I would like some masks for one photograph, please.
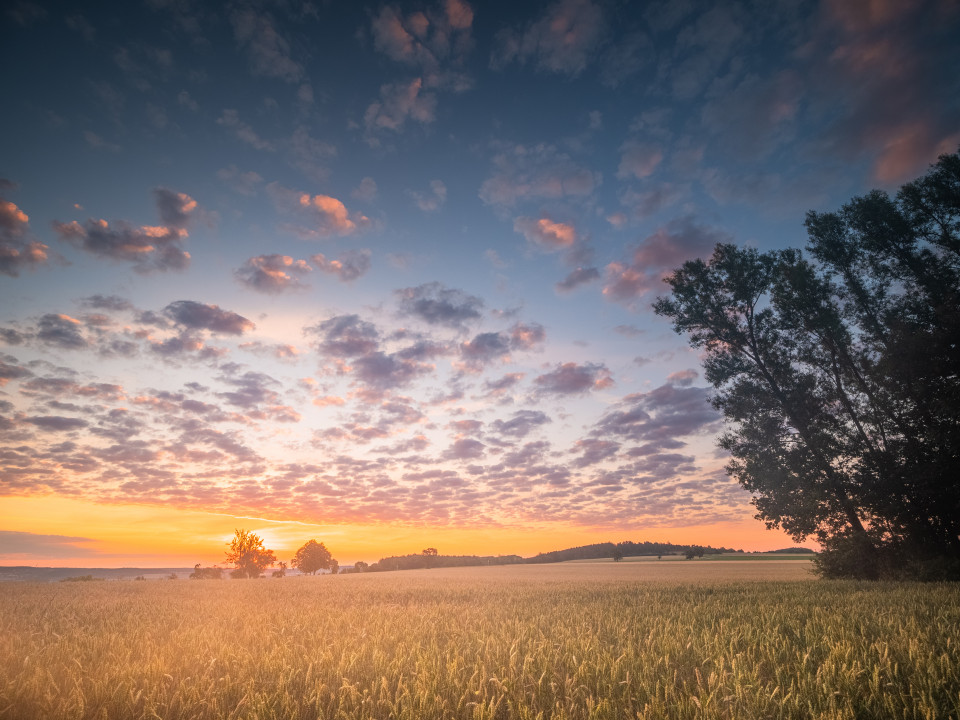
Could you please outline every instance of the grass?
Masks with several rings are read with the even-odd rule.
[[[748,562],[574,563],[251,581],[0,584],[0,718],[472,718],[875,718],[960,719],[960,586],[814,581],[798,560]]]

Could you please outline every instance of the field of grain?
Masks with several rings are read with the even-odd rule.
[[[831,582],[811,579],[806,561],[584,563],[237,581],[108,582],[0,585],[0,718],[396,718],[897,718],[960,719],[960,586]]]

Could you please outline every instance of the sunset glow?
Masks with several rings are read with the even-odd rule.
[[[835,209],[856,193],[894,188],[960,144],[960,102],[955,91],[960,10],[948,3],[852,3],[830,0],[801,7],[562,1],[536,3],[227,3],[223,10],[159,0],[101,8],[41,1],[11,4],[0,30],[8,84],[0,145],[0,565],[181,567],[219,562],[236,527],[256,532],[284,560],[311,537],[325,543],[342,565],[437,547],[442,554],[524,555],[604,541],[665,541],[768,551],[796,543],[754,519],[749,494],[728,477],[715,439],[724,430],[697,355],[650,307],[673,269],[726,241],[766,249],[805,245],[804,212]]]

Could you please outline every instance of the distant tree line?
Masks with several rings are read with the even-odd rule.
[[[441,568],[559,563],[574,560],[611,559],[618,561],[625,557],[676,555],[685,555],[688,559],[724,553],[743,552],[720,547],[651,542],[610,542],[593,544],[544,553],[528,558],[517,555],[478,556],[474,555],[441,555],[436,548],[429,547],[416,554],[385,557],[374,563],[359,561],[352,566],[342,568],[324,544],[311,539],[298,549],[289,563],[278,561],[274,552],[264,547],[263,539],[254,533],[237,529],[226,553],[226,562],[234,566],[228,571],[232,578],[264,578],[267,567],[275,567],[272,577],[284,577],[289,566],[302,574],[315,574],[322,571],[338,574]],[[190,575],[191,579],[221,579],[228,569],[217,566],[203,567],[198,563]]]
[[[609,542],[581,546],[539,554],[522,561],[528,563],[551,563],[575,560],[582,560],[623,557],[656,556],[684,554],[691,549],[702,550],[701,557],[705,554],[711,554],[732,553],[737,551],[726,548],[714,548],[710,546],[678,545],[669,543],[624,541],[616,544]]]

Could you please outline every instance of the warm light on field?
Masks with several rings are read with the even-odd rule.
[[[651,561],[604,562],[255,580],[39,583],[2,583],[0,591],[0,716],[22,718],[258,718],[447,719],[565,718],[572,720],[735,718],[956,718],[960,685],[955,643],[960,635],[960,589],[952,584],[826,582],[808,579],[806,560]]]

